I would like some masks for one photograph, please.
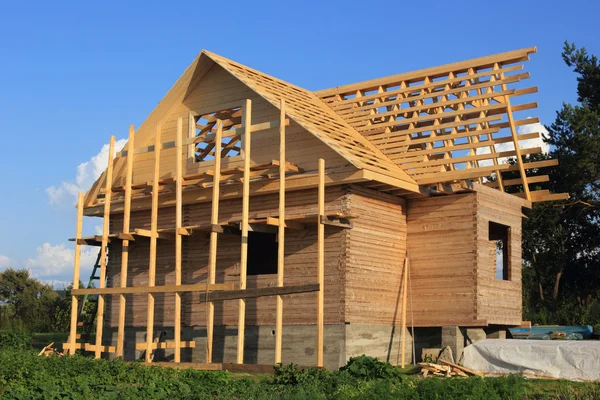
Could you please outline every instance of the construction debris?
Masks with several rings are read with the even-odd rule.
[[[434,376],[440,376],[449,377],[458,376],[462,377],[475,376],[479,376],[483,377],[483,374],[476,372],[453,363],[442,360],[439,361],[443,364],[427,363],[424,362],[417,364],[422,367],[421,369],[421,377]]]
[[[60,352],[54,348],[53,349],[54,342],[53,342],[43,348],[38,355],[39,356],[43,356],[47,357],[53,355],[62,356],[65,354],[61,352]]]

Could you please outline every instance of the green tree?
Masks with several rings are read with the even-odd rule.
[[[559,159],[560,165],[548,171],[551,180],[544,187],[556,193],[569,193],[570,198],[563,202],[547,202],[534,204],[523,224],[523,258],[525,262],[523,274],[525,308],[531,310],[543,310],[551,314],[553,320],[544,322],[579,323],[568,320],[569,314],[559,315],[559,309],[574,307],[582,309],[588,306],[600,292],[600,201],[599,197],[600,181],[600,66],[596,56],[589,55],[585,49],[566,42],[562,53],[563,61],[577,73],[577,83],[578,104],[565,104],[557,113],[554,123],[547,127],[549,134],[543,139],[552,146],[549,156],[537,155],[538,159],[547,157]],[[539,171],[530,171],[531,176]]]
[[[59,296],[50,285],[43,284],[36,279],[31,278],[29,271],[24,269],[20,270],[8,269],[0,273],[0,301],[5,302],[12,311],[14,318],[13,322],[31,330],[42,331],[46,331],[51,328],[53,316],[59,299]]]

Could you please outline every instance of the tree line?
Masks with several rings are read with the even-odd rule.
[[[563,103],[562,108],[556,112],[555,121],[547,128],[548,134],[542,139],[551,146],[548,154],[527,155],[528,162],[551,158],[559,159],[559,165],[543,172],[551,177],[548,183],[538,185],[553,192],[570,194],[566,201],[534,203],[532,209],[525,212],[526,217],[523,221],[523,308],[524,318],[540,324],[600,324],[600,148],[600,66],[597,57],[588,53],[585,48],[579,48],[565,41],[562,57],[567,66],[573,69],[577,79],[577,104]],[[528,175],[541,175],[540,171],[530,170]]]

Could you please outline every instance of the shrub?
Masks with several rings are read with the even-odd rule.
[[[399,369],[386,362],[379,361],[379,359],[363,355],[359,357],[351,357],[346,366],[340,368],[340,371],[344,371],[354,378],[357,379],[369,380],[378,379],[402,379],[402,375]]]
[[[32,337],[30,333],[23,331],[0,331],[0,349],[10,348],[17,349],[30,349],[32,345]]]

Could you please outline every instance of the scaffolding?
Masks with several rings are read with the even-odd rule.
[[[237,368],[244,363],[245,303],[248,298],[271,296],[277,297],[274,365],[282,362],[283,295],[312,292],[317,292],[316,347],[316,367],[323,367],[324,330],[324,224],[351,227],[349,222],[325,214],[325,160],[318,159],[318,214],[286,219],[285,201],[286,191],[286,175],[303,171],[296,166],[286,162],[286,104],[281,99],[279,120],[253,125],[251,117],[252,101],[247,99],[244,106],[241,127],[232,129],[243,138],[243,168],[221,170],[221,148],[223,124],[219,118],[214,121],[215,131],[183,139],[183,117],[178,117],[176,142],[161,142],[161,124],[157,122],[154,145],[135,149],[134,127],[130,127],[127,149],[115,154],[115,136],[110,138],[106,176],[102,235],[82,237],[82,227],[84,208],[84,196],[81,192],[78,197],[75,248],[70,337],[63,347],[71,356],[78,350],[93,352],[96,359],[106,352],[123,358],[125,332],[126,294],[147,294],[146,341],[135,345],[136,350],[145,350],[145,363],[153,363],[153,351],[157,349],[174,349],[173,365],[181,365],[181,349],[195,347],[195,341],[181,341],[182,293],[190,292],[200,294],[200,301],[207,304],[207,346],[205,363],[194,363],[192,367],[202,369],[222,369],[224,364],[213,363],[214,301],[238,300]],[[239,228],[241,232],[241,251],[239,284],[215,283],[218,235],[227,233],[227,226],[219,224],[220,184],[232,180],[242,183],[242,216]],[[317,243],[318,253],[316,283],[284,286],[284,263],[285,229],[304,223],[317,223]],[[248,250],[248,235],[250,223],[276,226],[278,245],[277,270],[277,283],[275,287],[246,289]],[[209,232],[208,275],[206,283],[182,284],[182,237],[192,235],[195,230]],[[254,179],[274,179],[279,178],[278,216],[259,220],[249,220],[250,198],[253,194],[250,183]],[[183,189],[191,185],[203,188],[212,186],[211,214],[209,223],[183,227]],[[174,341],[154,342],[154,296],[158,293],[175,293],[174,326]],[[279,159],[265,165],[251,165],[251,134],[279,126]],[[127,281],[130,242],[148,239],[150,244],[147,286],[127,287]],[[95,343],[77,342],[78,298],[87,295],[98,295],[98,307]],[[101,246],[100,280],[98,288],[79,288],[81,245]],[[183,146],[194,146],[201,141],[207,142],[214,159],[214,169],[201,174],[183,175]],[[157,240],[173,240],[175,249],[175,284],[156,286]],[[150,229],[130,229],[130,218],[133,193],[140,190],[151,190]],[[103,328],[105,296],[119,296],[119,310],[116,346],[103,345]],[[175,227],[158,229],[159,194],[163,189],[174,186],[175,194]],[[118,287],[106,287],[107,261],[107,249],[111,241],[122,241],[120,280]],[[135,154],[154,152],[153,181],[134,185],[132,181]],[[123,232],[110,233],[111,199],[116,193],[123,196]],[[161,150],[176,147],[176,169],[174,177],[161,180],[160,173]],[[115,157],[127,157],[125,186],[113,186],[113,165]]]

